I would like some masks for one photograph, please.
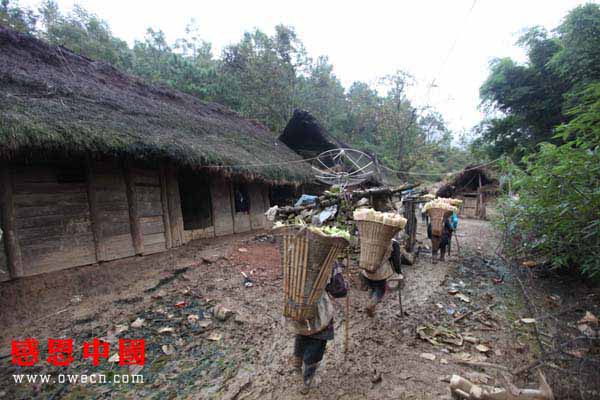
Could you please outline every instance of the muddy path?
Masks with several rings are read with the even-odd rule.
[[[298,377],[288,374],[287,359],[292,350],[292,335],[287,332],[281,314],[281,282],[277,245],[267,236],[249,236],[215,242],[192,243],[186,249],[161,258],[137,260],[130,266],[120,264],[125,270],[115,290],[81,290],[81,299],[70,301],[72,293],[39,293],[61,299],[44,309],[49,318],[31,318],[10,325],[4,331],[0,364],[1,396],[8,398],[89,398],[290,399],[357,399],[440,398],[448,396],[447,376],[470,371],[455,361],[474,354],[494,362],[519,362],[519,353],[509,350],[514,338],[511,328],[498,317],[491,317],[493,329],[476,321],[470,326],[460,326],[454,330],[469,333],[498,350],[481,356],[471,344],[434,346],[416,335],[417,328],[424,326],[452,325],[451,309],[458,313],[499,301],[480,287],[490,281],[484,273],[481,283],[476,282],[498,243],[490,224],[484,221],[462,220],[459,230],[460,258],[455,249],[447,262],[433,264],[425,248],[414,266],[404,268],[406,283],[402,293],[405,315],[400,318],[397,293],[388,293],[373,319],[364,314],[367,293],[357,290],[356,279],[359,270],[352,263],[350,271],[349,349],[345,352],[345,300],[338,301],[335,322],[335,339],[330,343],[319,371],[321,385],[305,397],[298,393],[301,383]],[[49,337],[72,337],[77,347],[94,337],[104,337],[114,332],[115,326],[126,327],[117,337],[143,337],[146,341],[146,364],[140,372],[145,378],[144,384],[62,385],[15,384],[9,381],[14,373],[132,373],[128,368],[105,362],[94,368],[79,355],[69,367],[52,367],[42,363],[25,371],[12,365],[6,354],[11,338],[36,337],[41,341]],[[472,299],[464,304],[448,293],[448,285],[462,283],[461,290]],[[212,316],[215,304],[233,310],[234,315],[224,321]],[[254,286],[244,287],[241,271],[251,276]],[[145,320],[142,327],[134,328],[131,324],[138,318]],[[419,232],[420,245],[426,247],[424,232]],[[36,315],[32,310],[23,310],[24,315]],[[433,355],[434,359],[423,358],[424,353]],[[142,267],[154,272],[141,273]]]

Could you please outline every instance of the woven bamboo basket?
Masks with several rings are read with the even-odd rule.
[[[442,235],[444,222],[444,218],[452,214],[452,212],[441,208],[432,208],[427,211],[431,221],[432,235],[438,237]]]
[[[401,227],[385,225],[382,223],[364,220],[357,220],[356,225],[358,229],[360,238],[360,252],[359,267],[369,272],[375,272],[381,265],[385,255],[390,246],[391,239],[402,229]]]
[[[274,233],[279,236],[281,261],[283,273],[284,299],[284,316],[293,320],[300,321],[310,320],[316,316],[316,303],[320,298],[330,278],[334,262],[339,252],[350,244],[344,238],[327,236],[310,230],[305,227],[283,227],[274,229]]]

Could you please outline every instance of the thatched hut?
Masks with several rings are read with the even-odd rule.
[[[312,159],[329,150],[338,149],[351,149],[352,147],[340,140],[331,136],[315,117],[308,112],[303,110],[295,110],[292,117],[289,121],[279,139],[291,149],[307,160]],[[362,187],[391,186],[396,186],[402,183],[397,177],[392,175],[380,166],[376,155],[364,150],[359,149],[369,156],[369,158],[358,159],[354,161],[361,167],[371,160],[374,162],[373,168],[369,167],[373,172],[368,179],[363,182]],[[326,164],[331,164],[333,160],[321,159]],[[322,168],[321,163],[313,162],[317,167]]]
[[[482,166],[478,166],[470,165],[439,188],[436,195],[440,197],[451,197],[463,200],[463,203],[461,207],[460,214],[466,217],[482,219],[486,219],[486,208],[490,201],[494,199],[499,190],[498,181],[493,175],[491,171]]]
[[[265,227],[264,212],[269,205],[269,190],[274,185],[298,185],[311,178],[309,166],[262,125],[243,118],[223,106],[205,102],[168,88],[150,85],[135,77],[122,73],[105,63],[88,59],[61,47],[51,46],[37,39],[0,27],[0,134],[1,222],[4,246],[0,246],[0,281],[130,256],[162,252],[196,238],[216,236],[259,229]]]

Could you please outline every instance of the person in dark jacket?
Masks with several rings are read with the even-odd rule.
[[[443,223],[442,235],[440,236],[433,235],[432,230],[431,221],[428,225],[427,231],[428,237],[432,243],[432,257],[433,263],[435,263],[437,255],[438,250],[440,250],[440,261],[445,261],[446,248],[449,246],[451,237],[454,230],[450,218],[445,215]]]

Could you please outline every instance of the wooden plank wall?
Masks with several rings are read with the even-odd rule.
[[[0,282],[10,280],[10,272],[8,266],[8,261],[5,249],[5,245],[4,240],[5,236],[3,231],[1,234],[0,247]],[[2,208],[2,204],[0,202],[0,227],[3,227],[2,220],[2,216],[3,212]]]
[[[89,166],[90,170],[88,176],[90,204],[90,208],[93,216],[93,225],[97,225],[95,231],[98,261],[105,261],[128,257],[135,255],[131,232],[128,203],[125,180],[122,167],[115,161],[92,162]]]
[[[163,212],[161,182],[158,169],[154,170],[135,168],[131,168],[131,172],[134,188],[134,200],[137,205],[137,210],[143,243],[143,254],[151,254],[167,250],[167,245]]]
[[[211,195],[212,207],[215,235],[220,236],[234,233],[232,204],[231,191],[231,181],[220,178],[210,180]]]
[[[16,222],[15,227],[22,259],[23,276],[27,276],[96,262],[96,252],[93,235],[86,182],[59,182],[58,176],[59,172],[58,168],[26,166],[13,168],[13,199]]]
[[[269,193],[269,187],[265,185],[256,183],[248,184],[248,191],[250,198],[250,213],[234,212],[235,206],[232,183],[228,180],[216,178],[210,181],[210,192],[212,207],[212,217],[214,225],[201,229],[185,230],[186,241],[225,235],[269,228],[264,214],[270,206]]]
[[[128,166],[124,167],[116,160],[93,161],[89,159],[79,165],[72,161],[67,164],[0,166],[0,225],[4,231],[0,243],[0,281],[104,261],[132,256],[136,254],[149,254],[164,251],[168,248],[182,245],[185,241],[177,176],[173,168],[152,169]]]
[[[173,167],[163,167],[162,172],[164,176],[165,188],[166,193],[171,232],[172,247],[176,247],[181,246],[187,242],[184,232],[183,220],[177,172]]]
[[[122,164],[115,160],[94,161],[89,159],[78,166],[69,165],[68,169],[58,166],[5,166],[1,169],[2,187],[0,191],[0,220],[2,228],[11,227],[8,232],[4,230],[0,251],[0,281],[82,265],[128,257],[136,254],[151,254],[179,246],[192,239],[217,236],[266,228],[264,213],[269,206],[268,186],[249,183],[250,212],[235,213],[232,182],[226,179],[211,179],[209,186],[212,206],[213,225],[194,231],[184,231],[178,178],[174,168],[164,167],[154,169]]]
[[[250,197],[250,217],[251,227],[253,230],[260,229],[264,229],[266,226],[266,218],[264,214],[266,210],[265,207],[264,194],[265,190],[263,185],[251,184],[248,188],[249,193]]]

